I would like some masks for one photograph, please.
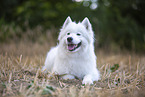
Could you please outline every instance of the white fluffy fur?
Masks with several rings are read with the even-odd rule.
[[[63,78],[66,79],[73,79],[76,77],[83,79],[82,84],[93,84],[93,81],[98,81],[100,77],[100,75],[98,70],[96,67],[96,57],[94,51],[94,37],[91,25],[87,17],[82,22],[77,24],[78,23],[72,22],[72,21],[70,17],[68,17],[64,23],[59,35],[58,40],[59,40],[59,44],[55,47],[51,49],[48,53],[45,61],[45,65],[42,70],[44,71],[45,70],[50,72],[59,74],[60,75],[64,75]],[[75,44],[79,44],[77,43],[82,42],[81,46],[77,49],[74,51],[69,51],[67,48],[68,43],[67,40],[68,37],[72,37],[73,39],[73,43]],[[80,35],[79,37],[77,34],[78,32]],[[70,35],[67,35],[67,33],[70,33]]]

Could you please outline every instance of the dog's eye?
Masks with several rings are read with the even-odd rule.
[[[70,35],[70,33],[67,33],[67,35]]]
[[[78,33],[76,34],[79,36],[82,34]]]

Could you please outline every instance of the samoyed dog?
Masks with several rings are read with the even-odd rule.
[[[81,22],[77,23],[73,22],[72,21],[70,17],[68,17],[65,21],[59,34],[58,38],[59,42],[57,46],[51,49],[48,53],[45,61],[45,65],[42,69],[42,71],[46,71],[57,74],[62,75],[62,78],[65,79],[73,79],[76,77],[83,80],[82,83],[83,84],[93,84],[94,81],[98,81],[100,77],[100,75],[98,70],[96,67],[96,57],[94,51],[94,35],[90,21],[86,18]]]

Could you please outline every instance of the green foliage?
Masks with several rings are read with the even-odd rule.
[[[34,91],[38,91],[37,92],[41,90],[42,90],[42,91],[41,95],[45,95],[50,94],[56,90],[51,86],[47,85],[45,87],[41,87],[43,86],[36,84],[38,85],[34,84],[34,81],[31,82],[33,83],[30,83],[27,87],[27,89],[31,89],[29,88],[33,89],[32,88],[36,90]]]
[[[10,38],[14,37],[15,34],[18,38],[22,38],[22,31],[15,31],[17,28],[17,26],[22,28],[23,30],[35,28],[39,25],[43,26],[44,29],[55,28],[55,29],[59,29],[62,25],[67,16],[71,16],[72,19],[78,21],[82,21],[83,17],[88,17],[90,20],[92,24],[98,41],[99,47],[107,47],[107,48],[115,45],[116,46],[121,49],[125,49],[137,51],[141,51],[145,50],[145,13],[145,1],[141,0],[125,0],[127,1],[120,0],[114,1],[116,0],[92,0],[88,1],[76,2],[73,0],[48,0],[11,0],[13,1],[6,0],[2,0],[0,6],[0,12],[1,10],[0,19],[0,26],[1,30],[0,37],[0,41],[5,41]],[[92,4],[97,4],[97,8],[95,9],[91,9]],[[47,33],[44,31],[41,32],[45,35]],[[6,24],[7,28],[3,27]]]
[[[135,50],[143,50],[145,46],[145,42],[144,37],[145,33],[145,27],[144,29],[145,23],[139,22],[138,18],[140,18],[140,11],[144,12],[145,7],[139,5],[142,3],[145,3],[141,0],[138,1],[138,3],[136,2],[123,1],[119,0],[120,1],[104,0],[103,2],[100,0],[99,2],[98,13],[97,17],[98,17],[99,41],[100,46],[104,45],[104,44],[108,46],[112,43],[114,43],[120,47],[122,50],[122,48],[126,48],[130,50],[132,49]],[[140,7],[140,9],[134,9],[132,6]],[[145,21],[144,17],[141,21]],[[106,1],[107,3],[109,5],[106,5]],[[134,15],[136,15],[136,19],[135,17]],[[133,13],[136,12],[136,14]],[[128,13],[127,11],[128,9]],[[134,5],[135,4],[137,5]]]
[[[115,64],[110,68],[111,72],[113,72],[117,70],[118,70],[119,66],[119,64]]]
[[[47,85],[46,88],[43,89],[42,94],[42,95],[51,94],[51,92],[55,90],[52,86]]]
[[[4,21],[4,19],[0,19],[0,42],[10,41],[8,40],[16,38],[21,38],[22,33],[22,29],[18,26],[16,26],[14,22],[9,23],[9,24]]]

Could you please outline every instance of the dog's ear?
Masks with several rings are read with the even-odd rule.
[[[91,24],[88,18],[87,17],[83,19],[85,20],[82,21],[82,23],[85,27],[87,30],[91,30],[92,28]]]
[[[63,29],[71,22],[73,21],[71,20],[70,16],[68,16],[63,25],[62,28]]]

